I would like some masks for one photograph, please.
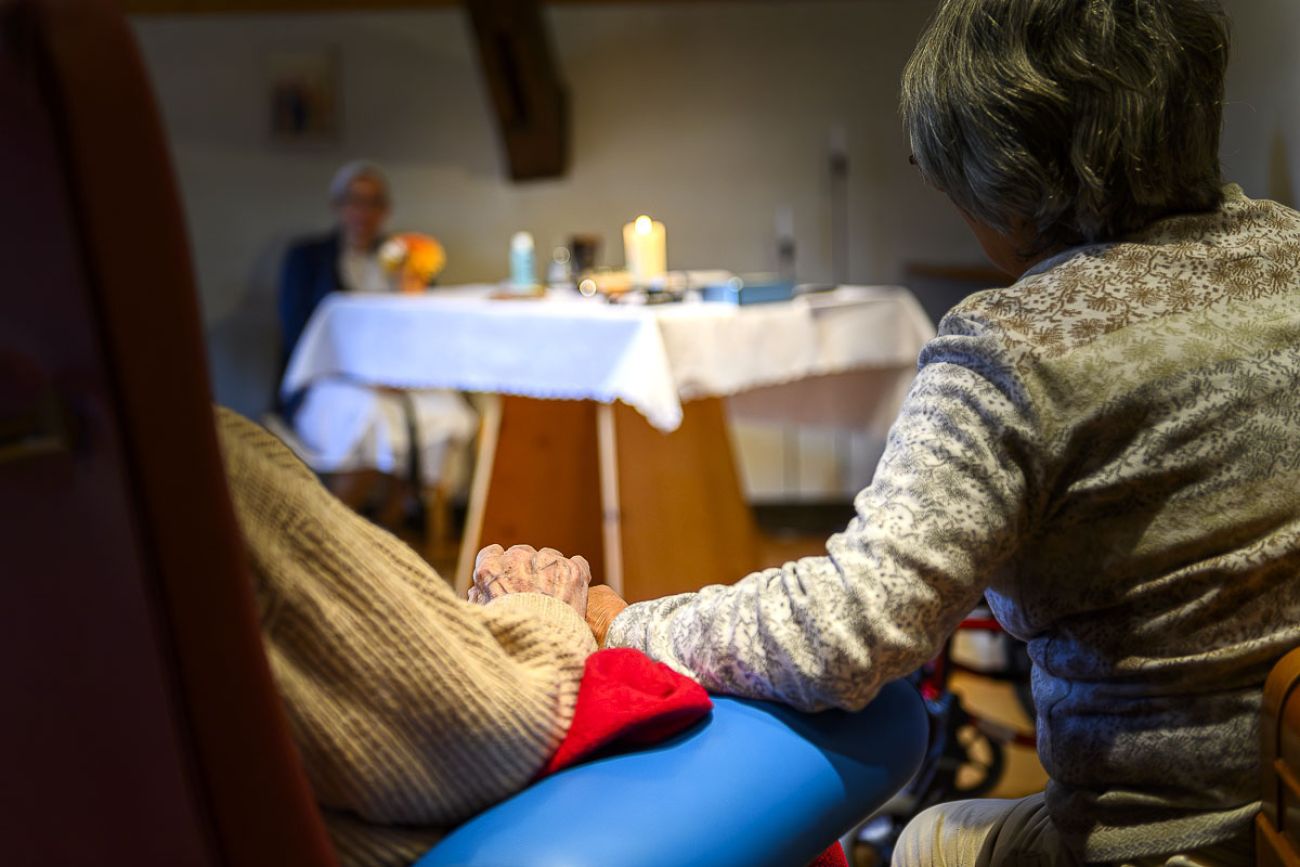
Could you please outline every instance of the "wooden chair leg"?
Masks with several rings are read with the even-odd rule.
[[[407,512],[411,491],[405,480],[384,474],[382,491],[374,521],[404,539],[408,538],[406,534],[407,529],[405,516]]]
[[[380,484],[382,474],[372,469],[358,470],[332,473],[322,476],[323,483],[337,498],[354,511],[363,512],[365,507],[371,502],[375,491]]]
[[[452,530],[451,507],[451,499],[446,485],[441,483],[424,487],[423,496],[425,507],[425,558],[440,566],[454,564],[458,553],[459,543]],[[453,579],[455,569],[447,568],[444,575],[450,583]]]

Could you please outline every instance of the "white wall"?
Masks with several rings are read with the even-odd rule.
[[[1273,199],[1293,207],[1300,203],[1300,2],[1296,0],[1224,0],[1233,21],[1233,56],[1228,77],[1222,154],[1225,177],[1241,184],[1249,196]]]
[[[273,299],[276,262],[288,237],[329,225],[323,192],[333,170],[346,159],[366,155],[389,167],[397,194],[392,226],[432,232],[450,252],[444,284],[503,277],[507,239],[515,229],[530,228],[546,250],[576,231],[595,231],[606,238],[605,262],[621,263],[620,225],[636,213],[649,212],[669,226],[669,265],[754,271],[774,267],[774,215],[780,206],[793,208],[801,279],[831,278],[827,152],[833,126],[846,130],[851,156],[851,280],[896,281],[903,260],[976,261],[980,252],[940,196],[922,187],[912,171],[895,109],[898,74],[932,4],[927,0],[819,1],[779,4],[709,2],[558,7],[547,13],[562,73],[571,90],[573,114],[572,168],[565,179],[512,185],[507,178],[467,23],[459,10],[304,15],[147,17],[135,21],[172,142],[194,247],[219,399],[247,412],[258,411],[269,397],[274,334]],[[277,46],[337,46],[341,54],[344,130],[338,145],[305,150],[273,145],[266,131],[265,56]]]
[[[329,225],[324,189],[335,166],[361,155],[388,166],[397,192],[393,226],[432,232],[450,251],[444,283],[493,280],[504,276],[506,239],[518,228],[531,229],[545,249],[579,230],[605,236],[604,262],[620,263],[619,225],[638,212],[649,212],[668,224],[670,265],[758,270],[774,265],[774,213],[784,205],[794,210],[801,279],[822,280],[831,277],[827,153],[832,127],[846,130],[851,155],[851,281],[896,282],[906,261],[974,263],[983,257],[943,197],[924,187],[911,170],[896,111],[897,78],[934,0],[806,0],[784,3],[697,2],[557,7],[547,14],[573,110],[572,168],[565,179],[516,185],[508,182],[466,20],[459,10],[298,15],[148,17],[134,21],[169,130],[195,252],[218,399],[247,413],[258,414],[270,398],[275,360],[274,277],[287,238]],[[1243,184],[1248,194],[1297,203],[1300,186],[1300,0],[1225,0],[1236,24],[1223,149],[1226,176]],[[268,140],[264,64],[268,51],[293,46],[337,46],[341,59],[344,129],[337,145],[289,150]],[[741,442],[751,490],[768,495],[787,489],[788,467],[795,466],[796,490],[807,495],[854,491],[869,473],[873,454],[861,442],[805,431],[794,464],[786,460],[781,431]]]

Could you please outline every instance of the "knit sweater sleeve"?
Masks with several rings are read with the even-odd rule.
[[[412,549],[342,506],[286,448],[260,428],[224,409],[217,416],[232,500],[248,548],[267,653],[311,784],[321,804],[371,823],[447,827],[523,787],[536,775],[569,728],[585,658],[596,647],[584,622],[571,608],[547,596],[516,593],[480,607],[458,599],[448,586]]]
[[[863,707],[884,683],[913,670],[934,655],[943,640],[976,603],[998,568],[1014,555],[1029,526],[1038,448],[1032,408],[993,338],[955,321],[923,351],[919,373],[894,425],[873,482],[855,499],[856,516],[845,530],[829,538],[826,556],[812,557],[755,573],[735,583],[631,605],[614,620],[606,637],[607,646],[635,647],[718,692],[780,701],[805,710]]]

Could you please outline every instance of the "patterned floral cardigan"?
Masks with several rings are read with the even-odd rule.
[[[857,518],[827,542],[828,554],[755,573],[737,583],[633,605],[614,621],[607,643],[639,648],[718,691],[783,701],[801,708],[862,707],[883,683],[921,665],[985,592],[1004,627],[1030,645],[1040,756],[1051,778],[1046,796],[1055,825],[1080,858],[1106,862],[1193,848],[1247,834],[1258,805],[1258,716],[1262,684],[1273,662],[1300,642],[1300,214],[1271,202],[1250,200],[1234,185],[1216,212],[1167,218],[1124,242],[1076,248],[1042,263],[1009,288],[976,293],[951,312],[920,357],[918,377],[893,428],[875,479],[856,499]]]

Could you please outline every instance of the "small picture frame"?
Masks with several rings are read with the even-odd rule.
[[[339,92],[339,69],[338,50],[333,47],[311,48],[277,48],[266,55],[270,134],[273,141],[284,144],[323,144],[336,142],[340,137],[341,102]]]

